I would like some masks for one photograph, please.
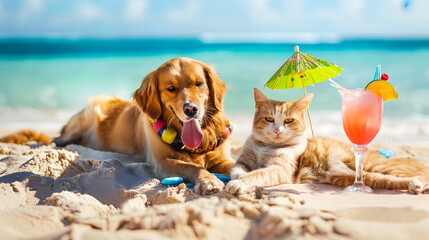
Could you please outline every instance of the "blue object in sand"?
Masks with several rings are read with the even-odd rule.
[[[214,175],[220,180],[224,182],[228,182],[230,181],[230,177],[226,175],[214,173],[212,174]]]
[[[387,158],[389,158],[393,156],[394,154],[394,152],[393,151],[388,149],[383,149],[385,150],[381,150],[377,152]]]
[[[161,184],[166,185],[179,185],[183,180],[183,178],[181,177],[170,177],[163,179],[161,182]]]
[[[176,186],[183,182],[183,178],[179,177],[168,177],[170,178],[166,178],[161,181],[161,184],[166,185],[172,186]],[[214,173],[212,174],[217,177],[217,178],[225,183],[230,181],[230,177],[226,175]],[[190,189],[194,188],[195,185],[191,183],[187,183],[186,186]]]

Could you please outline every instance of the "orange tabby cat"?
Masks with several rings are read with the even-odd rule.
[[[345,187],[353,184],[355,177],[355,158],[350,145],[343,142],[331,139],[318,137],[307,141],[306,134],[306,124],[304,114],[314,94],[310,94],[296,101],[290,102],[285,102],[270,100],[256,88],[254,90],[256,106],[256,112],[254,118],[252,135],[248,138],[236,163],[231,170],[231,180],[225,190],[231,193],[241,193],[251,190],[256,186],[271,186],[280,184],[313,182],[328,183],[341,187]],[[374,189],[382,189],[398,190],[407,189],[413,193],[429,193],[429,167],[417,161],[409,159],[387,159],[375,151],[368,151],[364,158],[364,184]]]

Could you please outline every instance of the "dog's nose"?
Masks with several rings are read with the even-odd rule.
[[[198,107],[195,103],[191,102],[190,103],[186,103],[183,105],[183,109],[185,114],[190,117],[194,117],[197,113],[198,111]]]

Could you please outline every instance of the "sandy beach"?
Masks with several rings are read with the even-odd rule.
[[[0,143],[0,231],[3,239],[185,239],[282,239],[288,237],[295,239],[427,239],[429,235],[429,195],[414,195],[406,192],[378,190],[373,194],[340,193],[342,189],[327,184],[288,184],[262,189],[237,198],[222,192],[212,196],[197,195],[184,184],[174,187],[163,186],[153,175],[151,166],[131,156],[108,152],[97,151],[77,145],[70,145],[63,149],[50,145],[29,145],[25,146]],[[375,149],[393,149],[396,157],[410,157],[429,164],[429,148],[388,141],[380,141],[371,145]],[[239,135],[233,138],[233,153],[236,158],[244,139]]]
[[[224,115],[232,125],[232,133],[206,129],[217,135],[203,141],[218,146],[226,135],[231,141],[233,158],[237,159],[246,140],[251,134],[255,109],[254,87],[260,90],[271,100],[292,102],[314,93],[305,118],[312,123],[312,129],[307,124],[307,137],[327,137],[350,143],[343,128],[342,111],[357,110],[352,123],[357,126],[372,107],[378,106],[370,120],[377,119],[382,111],[382,126],[368,147],[371,151],[390,150],[394,158],[410,158],[429,166],[429,13],[429,1],[396,0],[386,1],[354,0],[344,1],[276,1],[272,0],[220,1],[179,0],[166,2],[153,0],[97,1],[90,0],[60,1],[35,0],[17,1],[0,1],[0,138],[21,130],[33,130],[53,138],[58,137],[64,125],[95,96],[116,96],[125,101],[143,102],[154,110],[144,110],[152,119],[169,121],[177,117],[189,131],[182,130],[186,147],[203,146],[196,119],[212,119]],[[416,195],[405,191],[376,190],[373,194],[345,193],[342,188],[320,183],[288,184],[256,189],[238,197],[222,191],[209,196],[195,194],[189,181],[173,187],[164,185],[155,176],[153,167],[141,157],[97,150],[73,144],[60,148],[53,143],[42,145],[35,142],[24,145],[0,143],[0,240],[180,239],[296,239],[429,240],[429,194]],[[103,119],[104,131],[93,130],[103,134],[105,139],[115,140],[114,149],[142,146],[138,141],[154,146],[160,141],[136,134],[134,140],[121,129],[132,129],[135,110],[122,115],[111,107],[108,114],[100,113],[109,107],[94,107],[99,122]],[[341,88],[349,89],[364,88],[377,93],[384,101],[382,109],[372,101],[363,101],[367,107],[349,107],[354,102],[342,101]],[[166,63],[181,56],[205,63],[193,65]],[[163,141],[172,140],[176,147],[175,132],[159,128]],[[156,148],[150,153],[165,155],[165,148]],[[287,118],[295,119],[295,110],[287,109]],[[208,158],[198,158],[199,162],[210,163],[211,153]],[[180,115],[192,117],[189,125]],[[194,107],[185,110],[194,101],[201,111]],[[170,71],[156,71],[161,65]],[[336,171],[333,164],[324,169]],[[374,131],[380,124],[367,127]],[[171,164],[171,169],[180,168],[177,164]],[[227,86],[225,91],[217,78]],[[118,101],[112,101],[112,106],[119,106]],[[292,123],[284,118],[280,123]],[[268,122],[277,122],[264,116]]]

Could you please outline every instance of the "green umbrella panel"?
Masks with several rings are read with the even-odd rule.
[[[326,80],[330,78],[336,77],[343,69],[333,64],[323,60],[301,52],[297,52],[291,56],[282,66],[269,80],[264,86],[273,89],[290,89],[296,87],[302,87],[312,85]]]

